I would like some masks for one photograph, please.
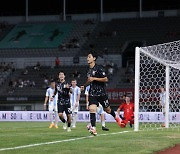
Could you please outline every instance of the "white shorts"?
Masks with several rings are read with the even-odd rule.
[[[57,106],[58,105],[49,105],[49,110],[50,112],[54,111],[57,112],[58,111]]]
[[[101,114],[105,113],[104,112],[103,108],[101,104],[100,103],[96,110],[97,114],[101,115]]]
[[[79,107],[75,107],[73,106],[71,107],[72,113],[77,113],[79,109]]]

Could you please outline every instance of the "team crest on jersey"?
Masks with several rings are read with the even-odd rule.
[[[61,87],[59,86],[57,86],[57,90],[60,91],[61,89]]]

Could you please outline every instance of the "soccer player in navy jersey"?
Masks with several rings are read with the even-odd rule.
[[[71,130],[71,116],[72,110],[71,112],[70,96],[71,90],[69,85],[65,80],[65,76],[64,72],[60,71],[62,72],[59,72],[59,81],[57,82],[54,94],[55,95],[51,97],[54,98],[57,93],[58,96],[57,101],[58,109],[58,113],[61,121],[64,123],[63,128],[68,130],[66,131],[70,132]],[[66,120],[64,119],[63,112],[65,112],[67,116],[67,123],[66,125]],[[68,124],[68,128],[67,126]]]
[[[85,85],[80,88],[84,89],[84,86],[90,85],[89,94],[89,104],[90,118],[91,126],[92,126],[89,131],[89,132],[95,136],[96,134],[97,136],[96,127],[96,109],[99,104],[99,103],[103,106],[104,110],[105,111],[113,116],[119,126],[121,125],[121,122],[119,116],[116,116],[115,112],[110,108],[110,106],[106,92],[105,85],[107,81],[108,83],[108,79],[107,77],[104,69],[103,66],[99,65],[96,64],[97,57],[98,57],[96,53],[94,52],[90,52],[87,57],[87,62],[89,65],[89,69],[87,75],[88,79]]]

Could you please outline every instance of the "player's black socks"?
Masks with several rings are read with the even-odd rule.
[[[68,122],[68,127],[71,127],[71,123]]]
[[[65,123],[66,121],[64,118],[60,117],[59,117],[62,122]]]
[[[110,114],[115,118],[116,115],[115,114],[114,110],[111,109],[111,110]]]
[[[90,113],[90,116],[91,126],[94,127],[96,126],[96,114],[94,113]]]

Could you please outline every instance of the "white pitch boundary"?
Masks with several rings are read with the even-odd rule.
[[[41,143],[32,144],[20,146],[8,148],[1,148],[0,151],[14,150],[18,149],[22,149],[32,147],[44,145],[48,145],[53,144],[66,142],[75,141],[79,140],[86,139],[94,137],[95,136],[84,136],[86,137],[82,137],[69,139],[54,141]],[[120,131],[122,132],[117,132],[104,134],[100,134],[95,137],[102,136],[106,136],[111,135],[122,134],[131,132],[135,132],[133,131]]]

